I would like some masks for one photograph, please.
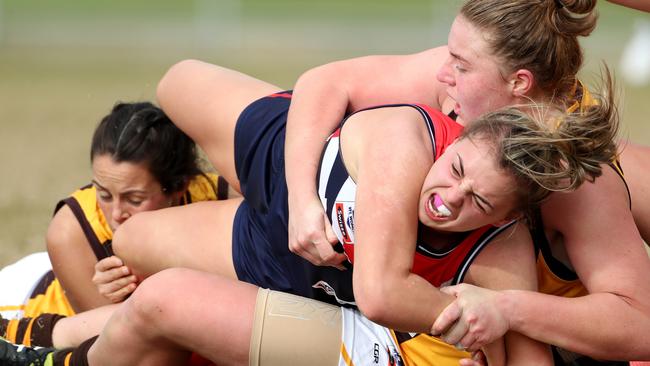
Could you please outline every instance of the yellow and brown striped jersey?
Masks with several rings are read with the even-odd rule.
[[[113,233],[106,220],[103,213],[99,207],[97,200],[96,188],[90,184],[74,192],[68,197],[62,200],[56,205],[55,214],[63,205],[68,205],[79,223],[98,261],[109,256],[113,255],[111,244]],[[43,313],[55,313],[65,315],[75,314],[67,300],[60,282],[55,277],[53,272],[49,271],[41,279],[28,299],[22,305],[25,316],[33,317]],[[181,204],[185,205],[194,202],[226,199],[228,194],[228,183],[220,176],[210,173],[203,175],[197,175],[190,183],[186,192],[182,198]]]

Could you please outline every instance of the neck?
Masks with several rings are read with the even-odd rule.
[[[418,228],[418,243],[425,244],[434,249],[441,251],[447,250],[452,248],[458,244],[467,236],[468,232],[459,232],[439,231],[432,229],[420,224]]]

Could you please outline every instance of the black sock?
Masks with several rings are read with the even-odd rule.
[[[60,350],[55,351],[53,355],[53,366],[89,366],[88,361],[88,352],[90,348],[95,342],[99,336],[95,336],[83,342],[79,347]],[[66,359],[70,359],[69,360],[68,364],[65,363]]]

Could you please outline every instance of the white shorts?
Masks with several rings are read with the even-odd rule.
[[[0,270],[0,315],[6,319],[20,318],[23,314],[24,305],[27,301],[41,278],[52,269],[51,263],[47,252],[39,252],[27,256],[10,265],[7,266]]]
[[[343,317],[342,342],[338,366],[375,366],[380,365],[403,366],[404,364],[399,345],[392,332],[387,328],[372,322],[362,315],[359,311],[343,308]]]

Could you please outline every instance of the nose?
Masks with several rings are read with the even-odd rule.
[[[436,76],[439,81],[452,87],[455,83],[455,81],[452,70],[452,59],[450,55],[438,71]]]
[[[469,191],[470,191],[470,187],[464,181],[460,181],[459,183],[452,186],[448,188],[446,193],[445,200],[447,204],[457,208],[461,206],[467,196]]]
[[[130,216],[130,212],[124,208],[121,202],[118,201],[114,203],[112,211],[112,219],[115,223],[119,225],[120,224],[127,220]]]

